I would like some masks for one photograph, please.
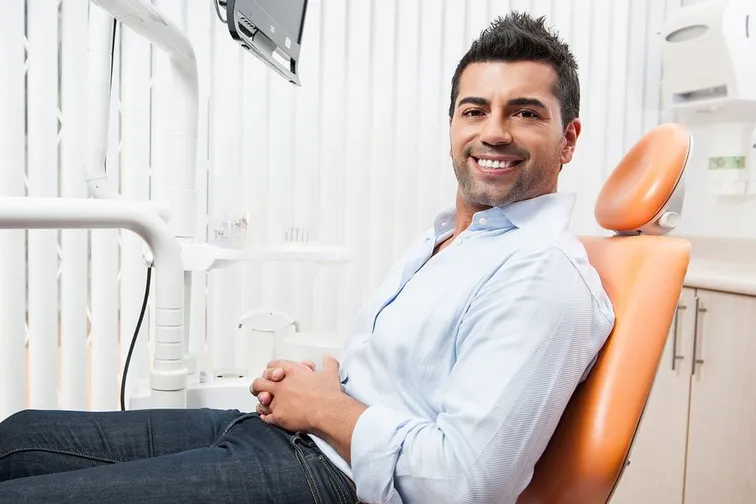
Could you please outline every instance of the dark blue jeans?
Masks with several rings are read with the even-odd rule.
[[[348,504],[358,502],[353,483],[327,459],[306,434],[289,432],[262,422],[256,413],[202,409],[198,410],[151,410],[118,412],[22,411],[0,423],[0,503],[151,504],[339,503]]]

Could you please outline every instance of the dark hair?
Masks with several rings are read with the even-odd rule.
[[[544,17],[535,19],[525,13],[512,12],[503,17],[499,17],[485,29],[459,62],[452,80],[451,101],[448,116],[453,117],[456,100],[458,96],[461,74],[468,65],[478,62],[503,61],[509,62],[522,61],[541,61],[550,63],[555,69],[557,77],[554,93],[560,103],[563,128],[579,115],[580,99],[580,86],[576,62],[568,46],[546,27]]]

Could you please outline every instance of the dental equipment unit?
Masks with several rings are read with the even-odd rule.
[[[200,384],[197,357],[190,350],[190,338],[205,337],[191,324],[192,272],[204,271],[242,261],[345,261],[346,251],[337,247],[266,247],[231,250],[206,243],[198,237],[197,147],[199,94],[197,62],[192,44],[186,34],[147,0],[92,0],[89,19],[87,145],[89,150],[85,165],[87,187],[90,198],[41,198],[19,197],[0,198],[0,229],[129,229],[146,242],[145,263],[155,269],[155,336],[148,395],[130,400],[130,408],[172,408],[193,406],[187,399],[187,387]],[[109,185],[105,169],[113,55],[112,46],[116,22],[143,36],[169,56],[173,79],[173,116],[168,135],[157,140],[168,143],[174,169],[167,179],[170,183],[154,201],[128,201]],[[237,43],[295,86],[301,86],[298,68],[307,0],[209,0],[214,2],[218,16]],[[121,408],[126,409],[123,393],[131,350],[122,379]],[[236,390],[246,390],[248,384],[236,384]],[[133,337],[138,334],[145,306]]]

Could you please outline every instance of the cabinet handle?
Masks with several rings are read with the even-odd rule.
[[[673,340],[672,359],[672,370],[674,371],[676,368],[676,361],[684,359],[683,355],[677,355],[677,349],[679,330],[679,320],[681,311],[687,310],[687,306],[683,304],[678,304],[674,318]]]
[[[703,364],[704,360],[697,357],[697,348],[699,336],[699,315],[706,312],[707,310],[700,302],[700,298],[696,296],[696,310],[694,328],[694,332],[692,368],[692,374],[695,375],[696,365],[699,364]]]

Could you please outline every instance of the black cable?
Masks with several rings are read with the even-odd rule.
[[[113,79],[115,60],[115,49],[117,33],[118,25],[118,21],[115,19],[113,19],[113,32],[111,44],[110,76],[109,85],[109,98],[108,109],[110,109],[110,101],[112,100],[113,92]],[[103,172],[107,174],[107,152],[103,161]]]
[[[227,2],[222,0],[212,0],[215,7],[216,12],[219,19],[225,24],[227,23],[227,11],[226,14],[226,18],[224,19],[222,15],[220,10],[220,6],[223,5],[224,8],[227,7]]]
[[[121,410],[125,412],[125,394],[128,371],[134,348],[145,313],[148,300],[151,280],[151,267],[148,267],[147,272],[145,291],[141,310],[132,339],[125,363],[122,376],[120,395],[120,400]],[[113,34],[111,42],[111,55],[110,78],[109,86],[110,90],[110,97],[112,100],[114,66],[115,62],[115,49],[118,27],[118,23],[116,19],[113,20]]]
[[[112,86],[114,69],[114,65],[115,47],[117,34],[118,24],[117,19],[113,19],[113,32],[111,44],[111,57],[110,80],[110,91],[112,96]]]
[[[125,363],[121,382],[120,401],[122,411],[125,411],[125,393],[128,371],[132,355],[139,332],[146,310],[149,295],[151,279],[151,274],[152,268],[148,266],[144,296],[140,314],[138,320],[132,339]]]

